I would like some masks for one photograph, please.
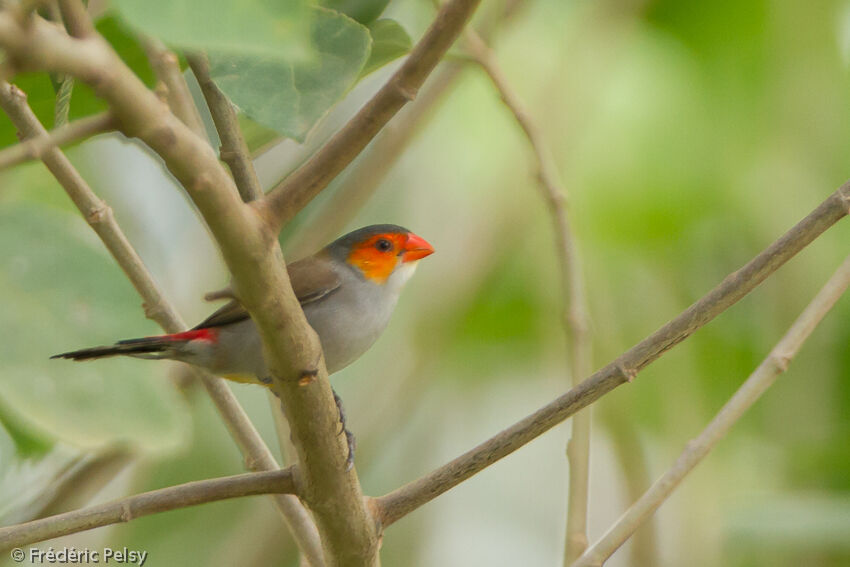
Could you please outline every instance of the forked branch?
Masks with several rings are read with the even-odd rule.
[[[571,567],[600,567],[668,498],[681,482],[726,434],[732,427],[786,369],[805,341],[850,285],[850,257],[848,257],[804,310],[766,358],[720,410],[705,429],[689,443],[673,465],[625,512],[609,530],[574,563]]]
[[[850,212],[850,183],[845,183],[812,212],[744,266],[728,276],[710,292],[644,340],[558,398],[481,444],[427,475],[377,499],[374,506],[383,525],[387,526],[519,448],[622,384],[632,381],[642,369],[741,299],[807,245]]]

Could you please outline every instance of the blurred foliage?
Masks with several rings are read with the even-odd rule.
[[[316,8],[312,11],[311,30],[313,57],[302,65],[283,58],[260,58],[225,52],[212,52],[210,59],[210,72],[216,83],[247,116],[289,137],[302,141],[312,126],[357,78],[370,53],[371,40],[368,29],[347,17],[331,10]]]
[[[596,367],[602,366],[684,309],[788,229],[848,177],[850,148],[850,10],[845,2],[799,3],[785,0],[705,3],[534,0],[496,35],[497,58],[549,143],[568,189],[587,279]],[[381,494],[445,462],[567,390],[569,379],[560,314],[562,305],[550,223],[532,178],[528,147],[485,78],[470,67],[349,228],[384,221],[408,226],[434,243],[438,253],[422,263],[384,337],[363,359],[333,379],[362,447],[357,464],[367,494]],[[83,448],[86,442],[126,439],[158,451],[143,454],[130,492],[241,470],[240,457],[204,396],[192,397],[184,414],[162,378],[169,364],[122,360],[81,365],[45,360],[55,352],[150,332],[132,290],[105,256],[41,165],[27,165],[0,176],[0,281],[12,307],[0,312],[5,334],[0,405],[17,441],[0,440],[0,475],[25,458],[10,447],[38,441],[43,452],[59,439]],[[656,514],[660,565],[809,565],[828,567],[848,565],[850,469],[850,301],[845,297],[806,344],[789,369]],[[752,371],[848,252],[850,220],[831,229],[744,300],[597,404],[592,461],[590,538],[600,536],[632,499],[623,482],[640,464],[656,479]],[[392,527],[383,540],[386,565],[554,564],[560,561],[566,494],[565,427],[543,437]],[[295,556],[268,501],[259,498],[184,510],[97,532],[113,544],[149,549],[159,562],[217,565],[295,565]],[[278,81],[251,82],[270,116],[319,138],[323,121],[344,120],[386,79],[388,69],[378,69],[352,90],[378,50],[381,34],[404,50],[400,29],[418,38],[434,14],[424,0],[327,1],[320,5],[353,18],[339,27],[359,39],[331,84],[309,80],[323,100],[300,118],[275,106],[292,101]],[[196,295],[220,285],[185,271],[198,250],[173,236],[197,220],[188,207],[139,222],[138,245],[163,256],[157,277],[190,287]],[[236,390],[271,445],[275,444],[264,395],[247,386]],[[269,121],[240,103],[252,122],[252,148],[273,139]],[[284,235],[309,226],[310,215],[334,198],[331,188]],[[298,162],[304,147],[289,140],[272,160]],[[48,80],[44,79],[42,117],[53,113]],[[608,565],[632,565],[628,544]],[[640,445],[639,451],[614,451],[622,437]],[[72,98],[72,117],[95,111]],[[627,437],[608,433],[625,422],[633,431]],[[132,212],[137,196],[116,194]],[[200,302],[179,307],[200,313]],[[35,271],[25,280],[21,261]],[[307,15],[299,23],[308,38]]]
[[[230,53],[251,54],[293,59],[308,59],[310,55],[310,43],[306,32],[311,16],[308,3],[304,0],[289,0],[285,2],[276,2],[265,0],[243,0],[236,2],[225,0],[182,0],[178,2],[154,0],[119,0],[113,5],[126,22],[142,32],[159,38],[168,44],[181,49],[196,50],[219,50]]]
[[[144,52],[136,39],[112,16],[101,18],[96,25],[97,29],[111,44],[125,63],[150,87],[154,84],[154,76]],[[30,73],[15,76],[14,83],[26,93],[28,102],[37,116],[48,130],[53,127],[54,111],[56,100],[56,91],[49,75],[44,73]],[[80,81],[76,81],[71,98],[69,120],[80,118],[106,110],[106,104],[100,99],[96,97],[92,89]],[[0,147],[17,142],[16,131],[10,121],[3,119],[0,123]]]
[[[0,213],[0,292],[7,302],[0,316],[0,327],[11,330],[0,344],[0,357],[5,363],[0,377],[0,417],[23,446],[32,446],[32,442],[23,438],[22,431],[42,440],[58,440],[87,449],[97,449],[116,442],[127,443],[145,450],[173,450],[185,440],[185,410],[164,382],[153,379],[150,369],[140,365],[125,372],[113,362],[91,368],[75,364],[58,365],[47,358],[58,351],[74,349],[78,330],[84,328],[88,337],[109,341],[122,333],[138,319],[138,308],[125,300],[134,293],[126,279],[87,232],[80,232],[80,217],[37,209],[31,206],[7,204]],[[55,287],[58,281],[64,282],[60,290]]]

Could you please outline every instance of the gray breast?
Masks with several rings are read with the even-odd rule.
[[[377,339],[386,327],[398,298],[398,290],[396,286],[384,285],[375,285],[366,281],[349,269],[343,269],[341,275],[343,282],[339,289],[321,300],[304,306],[305,315],[321,340],[329,373],[337,372],[361,356]]]

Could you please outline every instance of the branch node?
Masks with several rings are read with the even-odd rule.
[[[252,455],[246,454],[244,458],[244,463],[247,470],[255,471],[261,468],[258,460]]]
[[[220,146],[219,151],[219,156],[221,161],[228,162],[233,159],[239,156],[239,153],[233,150],[227,149],[223,146]]]
[[[143,302],[142,305],[144,314],[146,318],[156,321],[167,312],[161,303],[157,302],[158,303],[151,304],[147,302]]]
[[[770,356],[770,364],[781,373],[786,372],[789,366],[792,357],[790,355],[781,353],[775,353]]]
[[[154,88],[154,92],[159,100],[167,105],[169,94],[169,90],[163,81],[158,81]]]
[[[395,89],[405,100],[410,101],[414,101],[418,93],[418,88],[411,86],[405,85],[395,81],[394,85]]]
[[[619,362],[616,366],[616,368],[623,378],[629,383],[633,382],[639,372],[636,369],[627,367]]]
[[[131,521],[133,518],[133,514],[132,509],[130,503],[125,501],[122,505],[121,508],[120,521],[125,523]]]
[[[312,369],[306,369],[301,371],[299,376],[298,383],[299,386],[303,387],[307,386],[316,381],[319,371],[317,367]]]
[[[843,183],[838,189],[837,192],[843,203],[845,207],[846,212],[850,215],[850,181]]]
[[[112,217],[112,209],[102,201],[98,205],[90,210],[86,216],[86,221],[91,225],[95,225],[104,222],[109,218]]]

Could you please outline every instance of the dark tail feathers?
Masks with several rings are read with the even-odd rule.
[[[53,355],[51,359],[61,358],[79,361],[119,355],[139,356],[145,358],[160,358],[156,353],[161,353],[173,346],[173,342],[163,337],[149,337],[145,338],[133,339],[119,341],[115,345],[94,347]]]

